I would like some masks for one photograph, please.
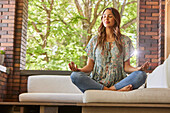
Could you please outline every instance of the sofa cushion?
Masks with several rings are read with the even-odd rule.
[[[28,79],[28,93],[77,93],[82,94],[82,93],[72,82],[70,78],[70,76],[66,76],[52,75],[38,75],[34,76],[29,76]]]
[[[66,102],[71,103],[82,103],[83,98],[83,94],[77,93],[22,93],[24,94],[20,94],[19,97],[19,101],[22,102],[64,102],[68,103]]]
[[[140,89],[129,91],[123,92],[117,91],[99,90],[88,90],[84,93],[83,102],[86,103],[96,102],[109,103],[107,102],[114,103],[170,103],[170,88],[143,88],[145,89]]]
[[[169,56],[164,62],[164,63],[155,68],[153,72],[152,73],[148,75],[147,80],[147,88],[170,88],[170,54]]]

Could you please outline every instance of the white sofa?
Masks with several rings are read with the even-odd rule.
[[[64,103],[63,105],[66,106],[71,104],[68,103],[75,103],[70,106],[77,106],[82,107],[82,113],[138,113],[154,113],[169,113],[170,109],[170,56],[164,63],[156,68],[152,73],[148,75],[147,82],[147,88],[140,88],[136,90],[124,92],[113,91],[99,90],[88,90],[83,93],[71,82],[70,76],[56,75],[43,75],[29,76],[28,79],[28,91],[27,93],[23,93],[19,95],[19,100],[21,103],[24,102],[30,102],[39,104],[42,103],[48,103],[42,105],[54,105],[53,103],[55,103],[56,108],[54,109],[58,109],[58,106],[62,106],[58,103]],[[45,106],[41,107],[40,108],[40,112],[43,113],[49,113],[48,110],[48,106],[45,110]],[[50,109],[52,109],[51,106]]]
[[[28,79],[28,92],[19,95],[19,101],[22,102],[54,102],[75,103],[92,103],[94,102],[99,103],[97,102],[104,103],[170,103],[170,82],[170,56],[169,57],[162,65],[158,66],[152,73],[148,75],[147,82],[147,88],[141,88],[136,90],[124,92],[111,91],[101,90],[91,90],[85,91],[84,95],[71,81],[70,76],[52,75],[43,75],[29,76]]]
[[[110,91],[102,90],[89,90],[84,93],[84,94],[72,83],[70,78],[69,76],[49,75],[37,75],[35,76],[29,76],[28,81],[28,93],[24,93],[19,95],[19,101],[22,102],[53,102],[74,103],[102,103],[170,103],[170,88],[143,88],[131,91],[125,92]]]

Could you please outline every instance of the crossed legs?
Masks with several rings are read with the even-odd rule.
[[[130,74],[130,75],[123,79],[119,82],[115,84],[115,85],[108,88],[109,87],[106,87],[92,79],[83,72],[73,72],[71,75],[71,79],[74,84],[83,92],[85,92],[87,90],[105,90],[122,91],[130,91],[130,90],[139,88],[142,84],[144,84],[145,81],[147,76],[145,72],[143,71],[136,71]]]

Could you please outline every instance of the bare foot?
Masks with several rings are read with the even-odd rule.
[[[131,91],[132,89],[132,85],[128,85],[124,87],[119,90],[116,91]]]
[[[112,86],[108,88],[110,89],[108,90],[117,91],[115,87],[116,86]]]
[[[132,89],[132,85],[128,85],[118,90],[115,90],[117,89],[113,86],[109,87],[111,88],[104,87],[103,91],[104,90],[108,90],[117,91],[131,91]]]

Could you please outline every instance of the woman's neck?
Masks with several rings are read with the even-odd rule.
[[[115,41],[113,34],[113,32],[110,28],[106,28],[106,40],[107,42],[111,42]]]

